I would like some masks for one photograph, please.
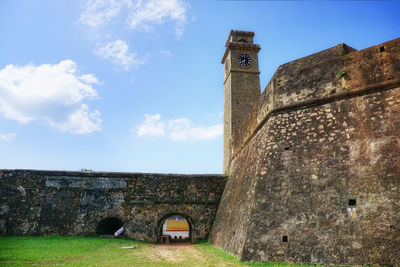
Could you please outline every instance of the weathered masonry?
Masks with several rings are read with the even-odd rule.
[[[211,242],[245,261],[270,261],[345,265],[378,264],[400,267],[400,38],[359,51],[343,44],[280,66],[261,95],[260,90],[258,58],[259,46],[253,42],[254,32],[231,31],[222,61],[224,65],[224,173],[229,176],[228,181],[223,175],[192,175],[12,170],[0,170],[0,235],[38,234],[92,235],[108,233],[124,225],[127,237],[152,242],[159,242],[164,221],[172,215],[181,215],[188,223],[190,241],[207,238],[212,224]]]
[[[343,44],[280,66],[261,95],[254,88],[257,84],[253,77],[258,72],[257,54],[260,46],[253,44],[253,32],[231,31],[223,58],[225,77],[232,77],[225,84],[225,129],[229,128],[224,137],[224,171],[229,177],[220,204],[211,234],[212,243],[246,261],[268,261],[347,265],[360,264],[383,264],[400,266],[400,38],[359,51]],[[235,98],[243,93],[248,94],[239,103]]]
[[[24,170],[0,170],[0,234],[7,235],[45,235],[50,234],[73,235],[91,235],[107,233],[107,229],[116,225],[125,227],[125,234],[129,237],[134,239],[152,242],[159,241],[163,222],[169,215],[176,214],[182,215],[188,222],[190,227],[190,240],[207,239],[226,180],[222,175],[184,175],[162,174],[124,173],[90,172],[42,171]]]

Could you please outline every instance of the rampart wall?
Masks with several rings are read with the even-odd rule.
[[[358,51],[343,44],[301,59],[280,66],[240,129],[233,137],[233,153],[229,167],[229,178],[218,211],[211,236],[212,243],[246,261],[269,261],[323,264],[386,264],[400,266],[400,55],[400,38],[383,44]]]
[[[0,235],[45,235],[49,234],[68,235],[95,235],[97,226],[102,219],[113,217],[120,219],[125,227],[127,236],[134,239],[152,242],[157,242],[161,231],[161,224],[168,215],[181,214],[188,220],[191,230],[191,240],[207,239],[226,181],[225,177],[218,175],[190,175],[127,173],[90,172],[43,171],[27,170],[0,170]]]

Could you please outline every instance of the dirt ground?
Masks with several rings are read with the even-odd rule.
[[[152,260],[160,259],[158,260],[160,261],[171,262],[180,262],[184,260],[190,255],[190,257],[195,258],[200,261],[203,258],[199,251],[195,249],[194,249],[193,245],[188,243],[183,243],[185,244],[172,244],[168,245],[164,244],[151,247],[153,251],[151,254],[153,255]]]
[[[154,262],[162,262],[175,263],[181,266],[244,266],[243,264],[226,261],[226,262],[215,259],[208,254],[201,250],[201,249],[198,245],[187,243],[179,243],[177,244],[171,244],[153,245],[146,248],[142,251],[141,256],[145,257],[149,259]]]

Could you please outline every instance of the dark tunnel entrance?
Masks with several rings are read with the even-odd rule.
[[[121,220],[115,217],[109,217],[100,221],[97,226],[96,233],[99,235],[112,235],[123,226],[123,224]]]

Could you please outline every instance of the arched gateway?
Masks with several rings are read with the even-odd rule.
[[[158,233],[157,238],[160,243],[179,243],[190,242],[192,241],[193,225],[193,220],[187,216],[182,214],[177,213],[173,213],[165,216],[158,222],[157,233]]]
[[[188,175],[166,174],[122,173],[94,172],[42,171],[28,170],[0,170],[0,193],[4,201],[0,208],[3,212],[0,216],[0,234],[15,235],[35,235],[48,234],[71,235],[111,235],[123,226],[125,237],[154,243],[159,242],[164,221],[172,215],[182,216],[187,222],[189,229],[187,240],[191,242],[207,238],[211,228],[225,184],[226,178],[220,175]],[[184,225],[179,222],[179,217],[175,217],[176,222],[169,225],[178,229]],[[17,187],[19,192],[25,190],[26,194],[16,194]],[[187,239],[182,232],[177,238]]]

